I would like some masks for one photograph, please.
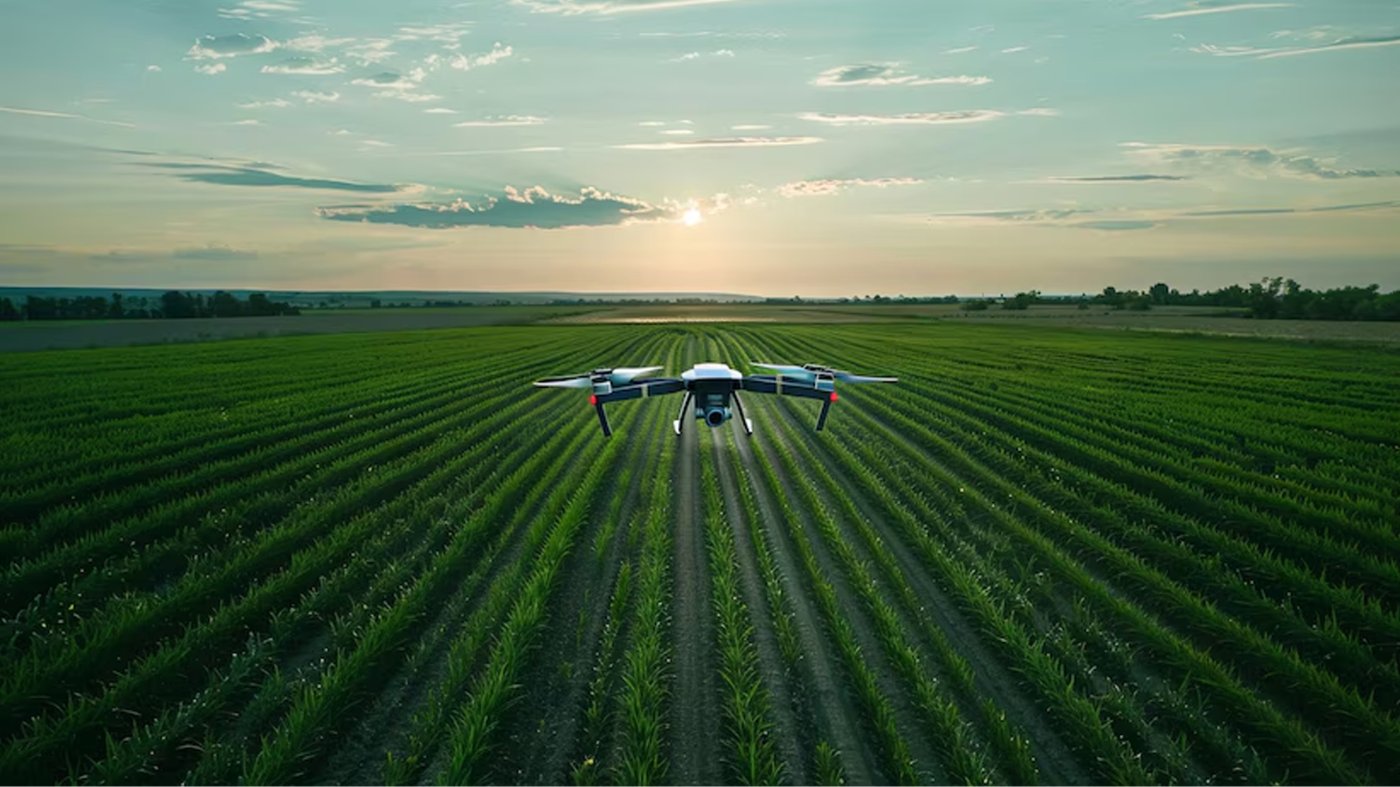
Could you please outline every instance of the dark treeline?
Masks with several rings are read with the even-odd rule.
[[[299,309],[287,303],[270,300],[264,293],[251,293],[245,301],[228,292],[219,291],[207,296],[201,293],[187,293],[171,290],[156,298],[128,297],[116,292],[109,298],[98,296],[80,296],[72,298],[58,298],[29,295],[18,306],[8,298],[0,298],[0,321],[30,320],[146,319],[153,318],[178,319],[194,318],[299,315]]]
[[[991,308],[995,304],[1007,310],[1024,310],[1035,304],[1077,304],[1083,309],[1095,304],[1121,310],[1148,310],[1155,306],[1190,306],[1241,309],[1246,316],[1258,319],[1290,319],[1384,321],[1400,321],[1400,290],[1384,293],[1374,284],[1364,287],[1352,286],[1323,290],[1306,289],[1292,279],[1273,277],[1246,286],[1234,285],[1211,291],[1183,293],[1160,282],[1144,291],[1131,290],[1121,291],[1108,286],[1100,294],[1075,296],[1045,296],[1037,291],[1021,292],[1010,298],[969,300],[963,303],[963,310],[979,311]]]

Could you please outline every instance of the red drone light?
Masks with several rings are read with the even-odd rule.
[[[834,402],[838,401],[838,394],[833,390],[830,395],[830,402]]]
[[[596,395],[590,395],[589,402],[591,406],[596,406],[598,403],[598,399]]]

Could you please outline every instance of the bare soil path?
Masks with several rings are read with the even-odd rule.
[[[762,484],[754,483],[754,491],[773,555],[783,580],[785,594],[792,600],[795,621],[807,658],[804,662],[813,691],[811,697],[822,732],[838,750],[849,784],[870,784],[888,780],[880,774],[872,746],[855,723],[861,716],[841,677],[843,671],[812,600],[800,582],[801,570],[775,504]],[[739,457],[750,478],[758,479],[760,473],[749,440],[738,433],[740,427],[736,423],[733,429]]]

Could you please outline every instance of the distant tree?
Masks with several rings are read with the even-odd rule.
[[[120,319],[126,316],[123,297],[121,293],[113,292],[107,314],[108,318]]]
[[[1171,291],[1167,284],[1159,282],[1155,284],[1149,289],[1149,293],[1152,303],[1162,305],[1167,304]]]
[[[1004,301],[1002,305],[1003,309],[1012,310],[1026,310],[1032,305],[1038,302],[1040,297],[1040,292],[1032,289],[1031,291],[1018,293],[1012,298]]]
[[[16,308],[14,304],[8,297],[0,298],[0,321],[19,321],[22,317],[21,312]]]
[[[989,302],[985,300],[969,300],[961,304],[961,310],[971,312],[988,310],[990,306]]]
[[[184,292],[172,290],[164,293],[160,296],[161,308],[161,313],[164,318],[171,319],[180,319],[191,318],[195,316],[194,303]]]
[[[371,300],[370,304],[371,308],[381,308],[382,304],[381,300],[376,298]]]
[[[234,317],[239,316],[242,310],[242,303],[233,295],[220,289],[210,297],[209,308],[213,317]]]

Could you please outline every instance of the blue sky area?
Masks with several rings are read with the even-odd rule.
[[[326,0],[0,0],[0,284],[371,289],[727,291],[774,295],[1071,292],[1166,282],[1187,289],[1289,275],[1312,287],[1400,280],[1400,2],[1381,0],[1262,2],[1142,0],[484,0],[469,2]]]

